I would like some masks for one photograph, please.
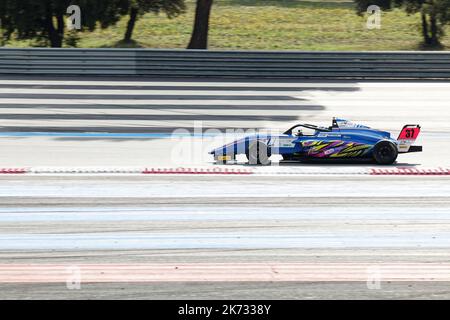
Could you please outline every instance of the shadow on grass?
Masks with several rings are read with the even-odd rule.
[[[345,0],[328,0],[323,1],[319,0],[311,0],[307,1],[301,0],[223,0],[219,3],[222,5],[247,6],[273,6],[289,8],[355,8],[354,2]]]
[[[430,45],[423,42],[422,42],[418,44],[416,50],[427,51],[441,51],[446,49],[446,47],[440,43],[435,45]]]
[[[107,44],[100,47],[103,48],[143,48],[145,47],[138,42],[134,40],[128,41],[121,40],[111,44]]]

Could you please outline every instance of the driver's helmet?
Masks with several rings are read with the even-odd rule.
[[[300,136],[304,135],[303,134],[303,131],[300,127],[297,131],[297,135]]]

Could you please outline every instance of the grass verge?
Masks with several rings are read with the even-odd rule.
[[[209,49],[246,50],[341,50],[345,51],[404,50],[421,50],[420,19],[418,15],[408,15],[399,9],[382,13],[381,29],[366,29],[366,17],[358,16],[355,12],[353,2],[339,0],[321,1],[277,0],[216,0],[212,9],[209,44]],[[194,16],[195,1],[187,0],[187,13],[169,20],[165,15],[147,14],[137,22],[132,44],[121,41],[127,21],[127,16],[115,26],[90,32],[81,32],[78,47],[135,47],[158,48],[185,48],[189,40]],[[32,41],[12,41],[6,46],[23,47],[35,45]],[[450,39],[443,37],[444,49],[450,47]]]

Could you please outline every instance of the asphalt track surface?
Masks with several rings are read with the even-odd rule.
[[[419,298],[442,299],[450,297],[450,176],[390,176],[337,174],[244,176],[160,175],[79,175],[75,174],[0,175],[0,298],[43,299],[88,298],[155,299],[180,298],[201,299],[262,298],[266,299],[375,298]],[[395,167],[421,168],[450,167],[448,141],[450,134],[450,82],[303,82],[159,81],[10,78],[0,80],[0,145],[2,152],[0,167],[24,167],[193,166],[215,167],[207,151],[212,147],[246,133],[248,129],[283,129],[297,122],[329,125],[334,115],[397,133],[405,123],[419,123],[424,128],[417,143],[424,146],[424,152],[400,156]],[[305,165],[283,165],[284,170],[329,170],[335,168],[370,168],[372,164],[338,165]],[[81,289],[68,289],[67,285],[76,275],[80,275]],[[226,128],[241,128],[240,132],[223,133]],[[228,167],[247,167],[240,158],[240,164]]]

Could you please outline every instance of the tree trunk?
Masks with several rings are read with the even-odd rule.
[[[53,21],[53,16],[48,14],[47,19],[47,31],[51,47],[58,47],[58,48],[62,47],[64,35],[64,17],[62,16],[58,16],[57,19],[57,27],[55,28]]]
[[[431,43],[429,43],[433,46],[437,46],[439,45],[438,32],[437,20],[435,15],[431,15],[433,16],[430,16],[430,21],[431,39]]]
[[[124,37],[124,41],[126,42],[130,42],[132,40],[132,36],[133,32],[137,19],[138,12],[138,8],[132,8],[130,12],[130,17],[127,26],[126,32]]]
[[[208,41],[209,20],[211,9],[214,0],[197,0],[194,27],[189,45],[188,44],[188,49],[207,49]]]
[[[61,48],[62,46],[62,39],[59,34],[58,34],[56,30],[54,30],[49,34],[49,38],[51,46],[51,47],[56,48]]]
[[[421,13],[422,25],[422,30],[424,42],[427,45],[431,45],[431,39],[429,35],[427,18],[426,14],[422,11]]]

